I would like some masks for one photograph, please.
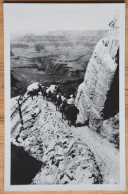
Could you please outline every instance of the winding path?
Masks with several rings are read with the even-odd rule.
[[[99,165],[102,175],[103,175],[104,183],[108,183],[115,184],[119,183],[120,179],[120,152],[113,146],[115,145],[111,143],[105,138],[104,138],[99,134],[95,131],[86,126],[82,127],[75,127],[73,126],[70,128],[74,135],[74,136],[78,137],[85,143],[86,143],[94,154],[98,165]],[[54,104],[50,102],[47,102],[48,106],[54,111],[56,111],[56,115],[60,118],[61,118],[61,113],[57,111],[56,110]],[[67,121],[63,120],[61,121],[66,122],[67,125]]]
[[[110,143],[109,143],[107,139],[102,137],[102,136],[95,131],[90,129],[88,126],[81,127],[77,127],[71,126],[70,129],[74,136],[75,137],[80,138],[80,140],[87,144],[90,149],[94,154],[95,158],[103,176],[104,185],[105,184],[110,184],[108,183],[114,184],[119,183],[119,181],[120,173],[119,175],[120,169],[120,160],[119,162],[120,156],[120,152],[114,146],[114,144]],[[45,101],[46,102],[48,107],[53,110],[60,119],[63,122],[69,127],[67,121],[63,120],[60,112],[56,111],[55,105],[51,102],[50,101],[46,101],[42,98],[40,98],[41,101]],[[28,106],[31,102],[31,100],[29,98],[28,101],[24,104],[22,108],[26,107],[24,106],[26,105]],[[40,101],[37,101],[39,108],[40,106]],[[13,134],[15,130],[17,129],[13,128],[12,132]],[[16,116],[15,114],[14,118]]]

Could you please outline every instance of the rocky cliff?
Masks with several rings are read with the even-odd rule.
[[[11,45],[10,54],[11,68],[13,71],[13,75],[21,84],[15,84],[12,79],[11,96],[13,97],[18,95],[18,90],[17,85],[22,89],[23,93],[25,93],[27,86],[35,82],[41,82],[43,85],[50,86],[50,84],[60,84],[62,88],[62,91],[66,94],[76,93],[78,86],[83,80],[87,65],[95,47],[95,46],[100,39],[106,36],[107,32],[106,30],[99,30],[97,31],[58,31],[48,32],[45,34],[37,35],[27,34],[29,35],[24,34],[17,37],[11,37]]]
[[[76,103],[80,111],[77,121],[79,123],[84,123],[89,120],[89,126],[94,129],[97,130],[102,126],[104,113],[105,103],[108,97],[108,95],[112,85],[116,70],[119,65],[119,48],[118,27],[118,20],[116,16],[114,19],[109,25],[110,30],[107,37],[101,39],[97,44],[92,55],[87,67],[84,79],[84,82],[79,86],[77,95],[76,99]],[[113,104],[112,103],[111,101],[111,107]],[[116,95],[119,96],[119,94]],[[113,90],[112,93],[114,92]],[[112,99],[115,100],[117,99]]]

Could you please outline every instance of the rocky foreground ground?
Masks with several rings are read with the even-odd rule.
[[[23,123],[24,121],[23,128],[19,122],[19,113],[17,107],[17,97],[12,99],[11,116],[12,122],[11,137],[12,143],[18,147],[23,147],[26,152],[37,160],[42,162],[42,166],[36,176],[32,179],[31,184],[77,184],[75,183],[93,184],[112,183],[114,184],[119,183],[119,151],[110,143],[105,139],[99,136],[98,134],[87,127],[70,127],[67,125],[67,121],[62,120],[60,113],[55,111],[55,108],[53,104],[44,100],[42,96],[34,97],[33,101],[29,96],[25,96],[22,101],[22,107]]]

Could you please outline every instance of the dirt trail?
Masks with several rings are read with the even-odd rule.
[[[87,144],[87,145],[93,153],[97,162],[98,166],[100,167],[101,173],[103,177],[104,184],[110,183],[113,184],[119,183],[119,175],[120,161],[119,163],[120,156],[120,152],[114,146],[114,144],[108,142],[108,140],[99,135],[96,131],[92,130],[88,127],[87,126],[81,127],[77,127],[71,126],[70,129],[66,120],[62,120],[62,116],[60,112],[56,111],[55,105],[52,102],[43,100],[41,96],[40,100],[35,98],[36,99],[31,102],[31,100],[27,102],[28,104],[35,104],[35,106],[42,107],[42,102],[44,102],[45,101],[48,107],[53,110],[57,117],[63,122],[64,122],[71,131],[72,132],[74,137],[79,138],[83,143]],[[40,123],[41,125],[41,120]],[[38,125],[37,128],[39,127]]]
[[[119,183],[119,179],[120,175],[119,176],[120,161],[119,163],[120,155],[119,150],[116,149],[113,144],[109,143],[108,140],[102,137],[94,131],[87,127],[83,127],[75,128],[72,127],[72,131],[74,135],[78,137],[88,145],[93,153],[94,153],[97,163],[99,166],[104,179],[104,183],[111,183],[116,184],[114,183]]]
[[[82,141],[88,145],[93,153],[94,153],[96,161],[99,166],[104,179],[104,183],[109,183],[114,184],[119,183],[120,179],[119,181],[120,173],[119,175],[120,161],[120,152],[113,146],[115,145],[111,143],[105,138],[104,138],[99,134],[95,131],[86,126],[82,127],[76,127],[76,128],[73,126],[70,128],[73,133],[75,137],[79,137]],[[56,111],[56,115],[60,118],[61,118],[61,113],[57,111],[56,110],[54,104],[50,102],[47,102],[48,106],[55,111]],[[68,122],[63,120],[64,123],[65,121],[67,125],[67,123]]]

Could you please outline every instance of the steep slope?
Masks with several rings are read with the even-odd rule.
[[[25,180],[28,181],[22,183],[27,184],[27,182],[34,184],[51,184],[53,183],[58,184],[91,183],[91,184],[95,183],[99,184],[100,183],[108,184],[112,183],[114,184],[119,183],[119,159],[120,157],[119,150],[115,148],[114,144],[109,143],[107,139],[114,140],[111,131],[111,127],[115,129],[113,132],[118,128],[118,116],[111,120],[111,122],[107,120],[104,123],[104,129],[101,134],[108,137],[107,138],[103,138],[93,130],[86,126],[81,127],[77,128],[68,126],[67,121],[61,120],[61,113],[56,111],[55,105],[51,102],[44,101],[40,95],[32,100],[29,96],[25,95],[21,101],[21,107],[23,119],[23,128],[20,123],[20,119],[17,101],[19,96],[12,98],[11,103],[11,136],[12,146],[16,149],[12,149],[13,160],[15,163],[15,168],[11,168],[14,170],[19,167],[20,161],[24,163],[25,166],[27,166],[29,161],[31,165],[35,165],[35,171],[31,173],[30,168],[26,171],[28,175]],[[25,181],[22,179],[25,175],[25,168],[23,168],[23,173],[17,175],[18,172],[14,172],[12,175],[18,176],[18,178],[12,177],[14,181],[19,183],[20,180]],[[26,156],[26,161],[20,158]],[[33,179],[31,179],[35,172],[37,173]],[[32,156],[35,160],[30,157],[28,156]],[[110,130],[107,130],[109,126]],[[39,160],[42,163],[38,163]],[[21,154],[16,154],[21,152]]]
[[[94,155],[88,146],[79,139],[73,135],[70,129],[65,122],[63,122],[49,106],[46,101],[43,100],[42,96],[36,97],[35,96],[33,100],[29,97],[25,96],[22,101],[21,107],[23,118],[23,127],[20,123],[20,120],[17,101],[18,97],[12,99],[11,118],[12,122],[11,137],[12,143],[17,146],[22,146],[29,155],[42,162],[42,167],[39,172],[35,177],[32,182],[32,184],[74,184],[78,183],[93,184],[102,184],[103,182],[101,173],[96,161]]]
[[[113,21],[109,24],[110,30],[107,37],[104,38],[99,41],[96,46],[93,53],[87,68],[84,79],[84,82],[79,86],[77,95],[76,104],[78,105],[80,112],[77,123],[84,123],[89,120],[89,126],[94,129],[97,130],[102,126],[103,120],[103,116],[104,112],[103,112],[106,100],[108,97],[108,91],[111,90],[111,86],[113,81],[117,67],[119,64],[119,48],[118,27],[118,19],[116,16]],[[119,84],[117,79],[117,88],[119,88]],[[119,104],[117,104],[117,110],[119,110],[118,108]],[[114,93],[114,89],[111,93],[111,94]],[[119,95],[118,91],[116,95]],[[112,100],[111,103],[108,103],[112,105]]]

